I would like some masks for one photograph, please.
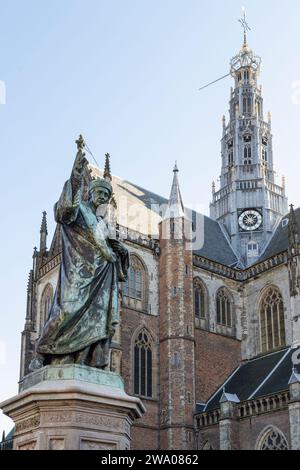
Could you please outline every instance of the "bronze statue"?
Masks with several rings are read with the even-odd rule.
[[[109,238],[109,230],[102,216],[98,214],[100,208],[108,204],[112,195],[112,187],[108,178],[92,180],[89,185],[89,202],[83,200],[84,175],[87,164],[84,151],[85,144],[81,135],[77,143],[78,150],[70,180],[65,183],[62,194],[54,209],[56,222],[61,224],[62,248],[62,257],[57,288],[47,321],[36,346],[36,354],[30,365],[30,370],[37,369],[49,364],[64,364],[75,363],[103,369],[108,365],[110,343],[115,332],[119,314],[118,293],[118,282],[126,280],[129,258],[127,250],[118,240]]]

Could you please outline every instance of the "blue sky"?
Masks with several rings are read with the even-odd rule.
[[[274,158],[279,177],[286,175],[289,199],[298,206],[299,165],[300,69],[299,36],[300,0],[205,1],[201,0],[53,0],[49,2],[38,0],[0,0],[0,79],[6,83],[6,105],[0,105],[1,180],[0,186],[2,209],[0,240],[1,282],[0,310],[1,314],[0,353],[6,347],[6,358],[0,357],[0,401],[16,393],[19,370],[20,333],[24,323],[27,278],[30,267],[33,246],[38,244],[42,210],[49,212],[49,229],[53,232],[53,206],[71,169],[75,153],[74,141],[81,131],[98,161],[102,165],[106,151],[111,153],[113,173],[165,196],[169,194],[174,160],[178,160],[182,193],[186,205],[202,205],[204,213],[208,211],[212,180],[217,180],[220,170],[221,116],[227,112],[231,78],[227,79],[199,93],[200,86],[229,72],[229,59],[238,52],[242,42],[242,31],[238,21],[242,5],[246,6],[251,29],[249,44],[264,59],[261,80],[265,102],[265,111],[273,111]],[[10,421],[0,415],[0,429],[10,429]]]

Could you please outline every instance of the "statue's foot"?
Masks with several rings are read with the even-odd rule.
[[[31,361],[29,365],[29,371],[31,372],[35,372],[33,371],[37,370],[41,369],[44,365],[44,357],[38,354],[31,360]]]

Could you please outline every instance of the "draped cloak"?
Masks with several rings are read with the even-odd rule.
[[[127,251],[114,263],[107,261],[103,255],[103,249],[107,252],[108,236],[108,228],[102,218],[98,218],[88,203],[83,202],[81,196],[82,188],[80,188],[74,196],[72,192],[72,184],[70,180],[65,183],[61,197],[54,209],[56,222],[61,224],[62,248],[62,257],[57,287],[48,318],[37,344],[37,352],[42,354],[63,355],[79,351],[101,340],[111,338],[118,323],[119,312],[118,299],[118,283],[120,271],[126,272],[129,264]]]

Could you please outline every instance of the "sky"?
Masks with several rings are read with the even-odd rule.
[[[229,61],[241,48],[243,32],[238,21],[244,4],[250,25],[249,44],[263,60],[261,78],[266,111],[272,111],[275,168],[279,179],[285,174],[289,200],[299,207],[299,159],[298,138],[300,127],[300,54],[299,48],[300,0],[216,0],[212,2],[201,0],[95,0],[0,0],[0,119],[1,173],[0,195],[2,203],[0,246],[1,277],[0,282],[0,402],[16,394],[19,372],[20,334],[24,326],[27,277],[32,264],[33,247],[38,244],[42,211],[47,210],[50,236],[54,230],[53,207],[71,170],[76,151],[75,140],[81,132],[99,164],[103,165],[105,152],[111,153],[112,173],[163,196],[169,196],[174,161],[179,161],[181,191],[185,205],[200,207],[207,215],[211,194],[211,184],[220,174],[220,144],[222,115],[227,114],[230,88],[232,81],[230,77],[200,92],[199,87],[229,72]],[[10,431],[11,421],[0,414],[0,430]]]

